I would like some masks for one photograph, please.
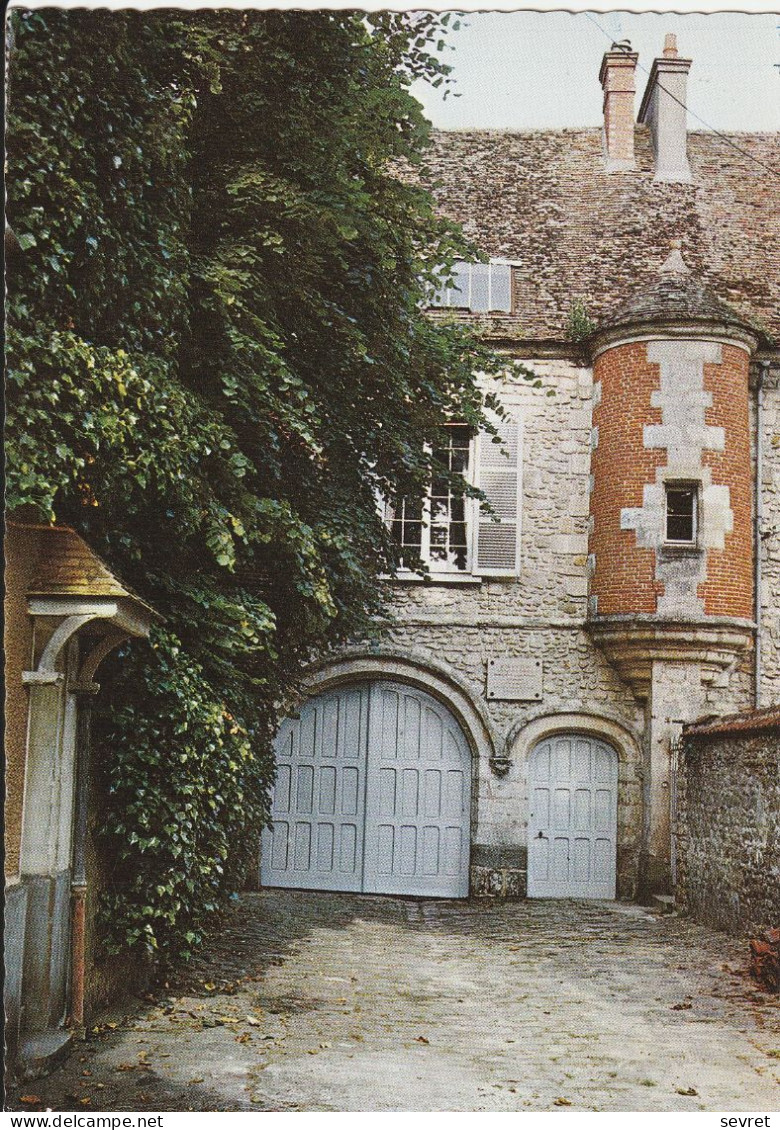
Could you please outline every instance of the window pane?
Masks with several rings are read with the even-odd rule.
[[[422,523],[418,522],[405,522],[402,545],[406,547],[415,548],[419,550],[421,546],[422,530]]]
[[[438,464],[439,472],[434,474],[426,517],[423,522],[423,510],[419,503],[401,502],[392,516],[391,527],[394,538],[401,546],[420,553],[422,549],[424,531],[427,523],[426,544],[430,566],[441,571],[464,571],[468,569],[468,531],[466,521],[466,502],[463,489],[459,485],[462,475],[464,488],[469,466],[471,431],[467,425],[453,425],[444,428],[439,443],[433,451],[434,470]],[[444,476],[451,473],[457,477],[453,484]],[[402,564],[415,566],[411,558]]]
[[[470,309],[475,312],[487,312],[489,308],[489,278],[490,264],[478,263],[471,266],[471,296]]]
[[[490,309],[494,311],[511,312],[511,268],[509,264],[495,264],[490,264],[491,282],[491,292]]]
[[[454,307],[467,308],[469,304],[469,265],[464,263],[456,263],[453,269],[452,275],[454,284],[449,293],[449,305]]]
[[[466,526],[464,522],[453,522],[450,527],[450,545],[460,547],[466,547],[467,543],[466,532]]]
[[[447,542],[447,526],[443,525],[431,526],[430,537],[430,542],[431,546],[446,546]]]
[[[666,525],[666,540],[671,541],[693,543],[695,539],[695,523],[696,489],[688,487],[668,487],[666,493],[667,512]]]

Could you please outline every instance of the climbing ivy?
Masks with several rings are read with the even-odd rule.
[[[446,15],[334,11],[116,11],[14,10],[8,135],[8,216],[21,250],[11,276],[8,312],[8,502],[17,513],[73,525],[162,616],[149,644],[135,642],[118,657],[106,682],[95,757],[108,791],[100,842],[113,863],[103,916],[109,944],[153,948],[166,960],[191,951],[209,917],[238,884],[255,850],[273,771],[272,734],[294,695],[302,666],[315,652],[371,630],[384,611],[380,575],[394,569],[395,552],[377,512],[376,495],[421,494],[430,476],[430,449],[439,428],[453,416],[477,427],[483,411],[473,374],[495,363],[460,327],[426,320],[421,307],[435,271],[473,253],[454,226],[439,219],[413,174],[424,153],[428,127],[408,89],[412,76],[447,85],[449,69],[438,60]]]

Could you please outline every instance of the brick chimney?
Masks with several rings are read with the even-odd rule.
[[[662,56],[655,59],[639,111],[638,123],[650,125],[655,161],[655,180],[671,182],[691,182],[691,173],[687,155],[686,101],[687,97],[687,78],[692,60],[679,58],[674,34],[666,34]]]
[[[616,172],[634,169],[634,112],[635,70],[639,54],[632,52],[629,41],[615,44],[604,54],[599,77],[604,93],[603,105],[604,121],[604,150],[606,172]]]

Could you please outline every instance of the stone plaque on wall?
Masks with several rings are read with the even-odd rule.
[[[492,658],[487,661],[487,687],[486,696],[488,700],[519,701],[542,701],[542,678],[543,670],[541,661],[529,658]]]

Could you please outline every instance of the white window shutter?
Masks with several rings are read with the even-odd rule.
[[[474,547],[474,573],[481,575],[518,575],[519,563],[522,448],[522,427],[521,422],[507,419],[495,421],[502,442],[497,444],[488,432],[480,432],[476,447],[476,484],[484,493],[492,508],[492,515],[475,500]]]

